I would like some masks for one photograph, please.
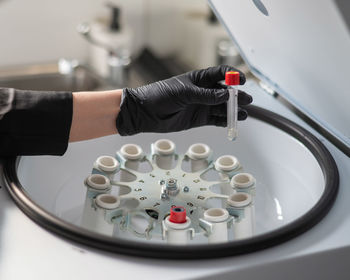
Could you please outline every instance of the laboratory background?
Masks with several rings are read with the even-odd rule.
[[[155,58],[169,72],[163,73],[154,66],[154,70],[158,75],[179,74],[184,69],[189,70],[217,65],[229,58],[228,64],[240,64],[239,56],[223,27],[217,21],[206,1],[178,1],[174,3],[167,1],[135,1],[76,1],[72,3],[68,1],[51,2],[43,1],[28,2],[18,1],[1,1],[1,32],[2,36],[1,67],[16,66],[33,66],[57,62],[61,59],[74,60],[80,64],[87,65],[103,77],[108,78],[108,59],[103,49],[108,53],[108,47],[121,48],[118,55],[122,61],[114,63],[126,65],[137,63],[137,59],[141,60],[140,64],[147,63],[149,58],[151,65]],[[79,32],[84,32],[84,25],[88,24],[90,29],[89,37],[85,37]],[[173,62],[166,62],[167,59],[173,59]],[[115,26],[109,30],[114,21]],[[86,39],[90,37],[93,41]],[[113,14],[114,9],[118,10]]]
[[[142,133],[131,135],[113,135],[71,143],[63,155],[4,156],[0,158],[0,279],[153,279],[349,279],[350,241],[350,125],[350,69],[350,3],[345,0],[280,1],[276,0],[108,0],[59,0],[0,0],[0,87],[39,91],[83,92],[138,88],[191,71],[211,67],[234,69],[226,71],[215,86],[228,90],[229,98],[220,108],[226,123],[220,126],[202,126],[181,131]],[[251,104],[242,104],[242,91],[252,96]],[[239,113],[242,108],[248,113],[247,119],[240,121]],[[128,112],[135,118],[139,111]]]

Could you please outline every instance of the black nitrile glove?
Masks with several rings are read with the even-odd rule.
[[[116,121],[117,129],[120,135],[131,135],[143,132],[162,132],[162,133],[179,131],[206,125],[227,126],[227,114],[226,102],[229,97],[228,90],[219,85],[218,82],[224,80],[226,71],[239,71],[231,66],[218,66],[200,70],[196,70],[158,82],[136,88],[124,88],[123,93],[121,108]],[[243,91],[239,91],[238,100],[239,105],[247,105],[252,102],[252,97]],[[238,119],[243,120],[247,118],[247,112],[239,107]],[[245,75],[240,71],[240,85],[245,84]]]

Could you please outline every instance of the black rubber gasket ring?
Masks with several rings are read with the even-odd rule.
[[[301,234],[309,229],[319,222],[329,211],[334,203],[338,192],[339,184],[339,176],[337,166],[332,156],[325,146],[313,135],[302,127],[283,117],[270,111],[254,106],[249,106],[248,112],[251,117],[261,120],[274,126],[294,137],[306,146],[316,159],[322,170],[325,181],[324,191],[318,202],[307,212],[303,216],[292,222],[278,229],[247,239],[220,244],[193,245],[179,246],[167,246],[156,244],[150,244],[117,239],[105,236],[85,230],[62,220],[49,213],[31,200],[22,186],[18,179],[16,171],[20,157],[15,157],[7,159],[4,167],[4,172],[6,187],[11,196],[20,209],[31,219],[38,224],[49,231],[73,241],[89,246],[111,252],[142,257],[147,257],[165,259],[204,259],[225,257],[248,253],[260,250],[277,245]]]

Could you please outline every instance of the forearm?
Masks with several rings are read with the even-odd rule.
[[[70,142],[78,141],[96,138],[117,133],[116,124],[116,119],[120,110],[120,106],[122,93],[122,89],[117,90],[94,92],[73,92],[73,113],[69,139]]]
[[[0,105],[1,109],[0,130],[0,156],[29,155],[40,155],[44,154],[55,155],[61,155],[66,151],[67,147],[72,116],[72,94],[69,92],[46,92],[23,90],[0,88]]]

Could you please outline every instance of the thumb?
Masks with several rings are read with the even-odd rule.
[[[192,97],[190,101],[190,103],[196,104],[211,105],[217,105],[223,103],[227,101],[229,97],[229,94],[227,89],[215,89],[199,88]]]

